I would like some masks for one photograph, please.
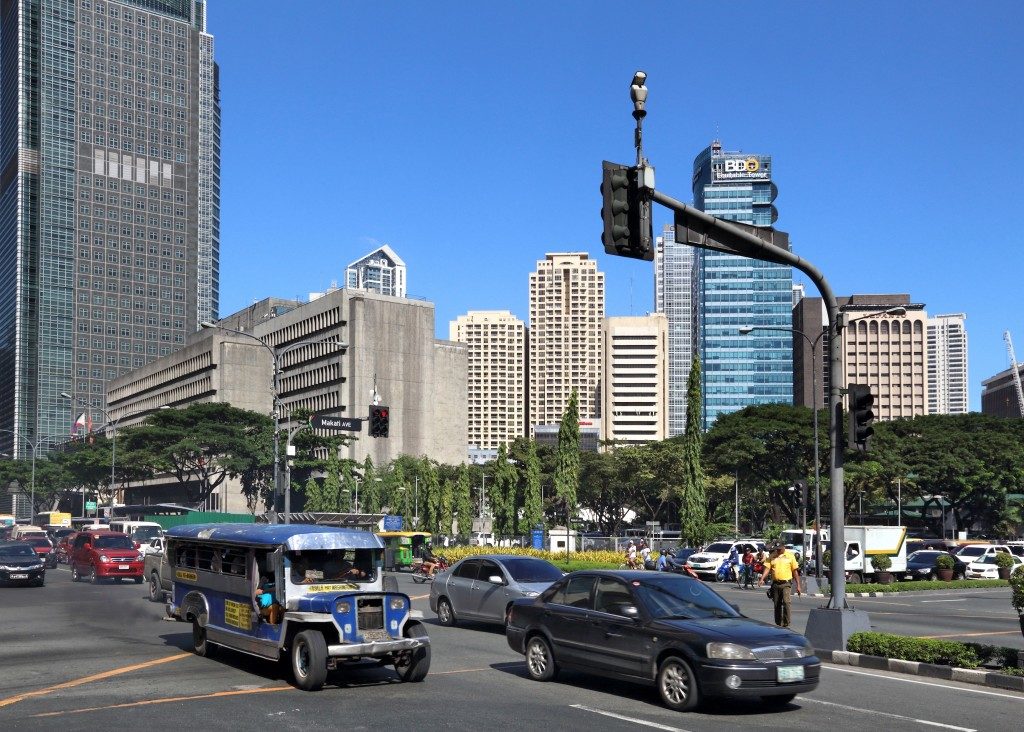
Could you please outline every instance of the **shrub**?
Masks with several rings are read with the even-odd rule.
[[[1018,614],[1024,615],[1024,565],[1017,568],[1010,576],[1009,583],[1012,589],[1011,602]]]
[[[886,572],[892,567],[892,558],[888,555],[879,555],[872,557],[872,563],[876,571],[881,572]]]
[[[858,632],[850,636],[847,646],[849,651],[888,658],[952,666],[971,669],[976,668],[982,663],[975,650],[962,643],[942,640],[901,636],[892,634],[871,632]]]
[[[972,589],[1006,587],[1011,584],[1006,580],[965,580],[937,581],[922,580],[918,581],[902,582],[886,585],[870,583],[856,584],[846,584],[847,592],[855,593],[870,592],[881,592],[890,593],[952,589]]]
[[[955,560],[950,554],[940,554],[935,561],[935,565],[936,569],[953,569],[955,566]]]
[[[1005,552],[998,552],[995,556],[995,563],[998,568],[1006,568],[1011,567],[1015,564],[1013,555]]]

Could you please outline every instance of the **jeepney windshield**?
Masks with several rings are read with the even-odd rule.
[[[306,550],[290,552],[286,554],[290,564],[290,579],[292,584],[301,585],[313,585],[324,582],[340,581],[353,582],[373,582],[376,578],[376,570],[374,558],[379,551],[371,549],[334,549],[330,550]]]

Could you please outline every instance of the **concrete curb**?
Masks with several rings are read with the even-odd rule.
[[[989,671],[967,669],[867,655],[846,651],[835,651],[817,650],[816,654],[822,660],[836,664],[922,676],[944,680],[948,680],[1014,691],[1024,692],[1024,677],[1011,676]]]
[[[893,597],[922,596],[931,595],[944,592],[949,593],[961,593],[994,592],[1003,591],[1010,588],[1005,587],[986,587],[982,588],[941,588],[933,590],[922,590],[899,592],[881,592],[845,593],[845,597],[851,598],[864,597]],[[830,595],[822,593],[818,593],[813,595],[804,595],[808,597],[830,597]]]

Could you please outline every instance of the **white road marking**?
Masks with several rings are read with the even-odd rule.
[[[922,600],[921,603],[937,603],[960,602],[965,602],[968,600],[965,598],[963,599],[955,599],[933,600]]]
[[[667,732],[689,732],[681,728],[669,726],[633,717],[610,712],[593,708],[578,704],[570,705],[571,709],[572,708],[581,710],[624,721],[633,724],[655,729],[664,730]]]
[[[952,691],[960,691],[1011,699],[1024,702],[1024,695],[1016,695],[994,692],[985,690],[917,680],[904,678],[894,675],[884,675],[884,678],[888,680],[935,687]],[[835,671],[878,678],[880,673],[876,672],[870,673],[837,666],[831,666],[821,665],[823,670]]]
[[[915,722],[920,724],[954,730],[958,732],[977,732],[972,728],[968,728],[940,723],[907,716],[873,710],[862,707],[857,707],[801,696],[799,698],[800,702],[809,702],[838,708],[863,714],[887,717],[893,719],[909,721]]]

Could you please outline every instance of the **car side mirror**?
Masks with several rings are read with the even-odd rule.
[[[488,581],[493,584],[498,585],[503,585],[505,584],[504,580],[501,576],[497,575],[492,575],[488,577]]]
[[[639,620],[640,617],[638,608],[633,603],[612,603],[609,609],[612,613],[618,615],[634,620]]]

